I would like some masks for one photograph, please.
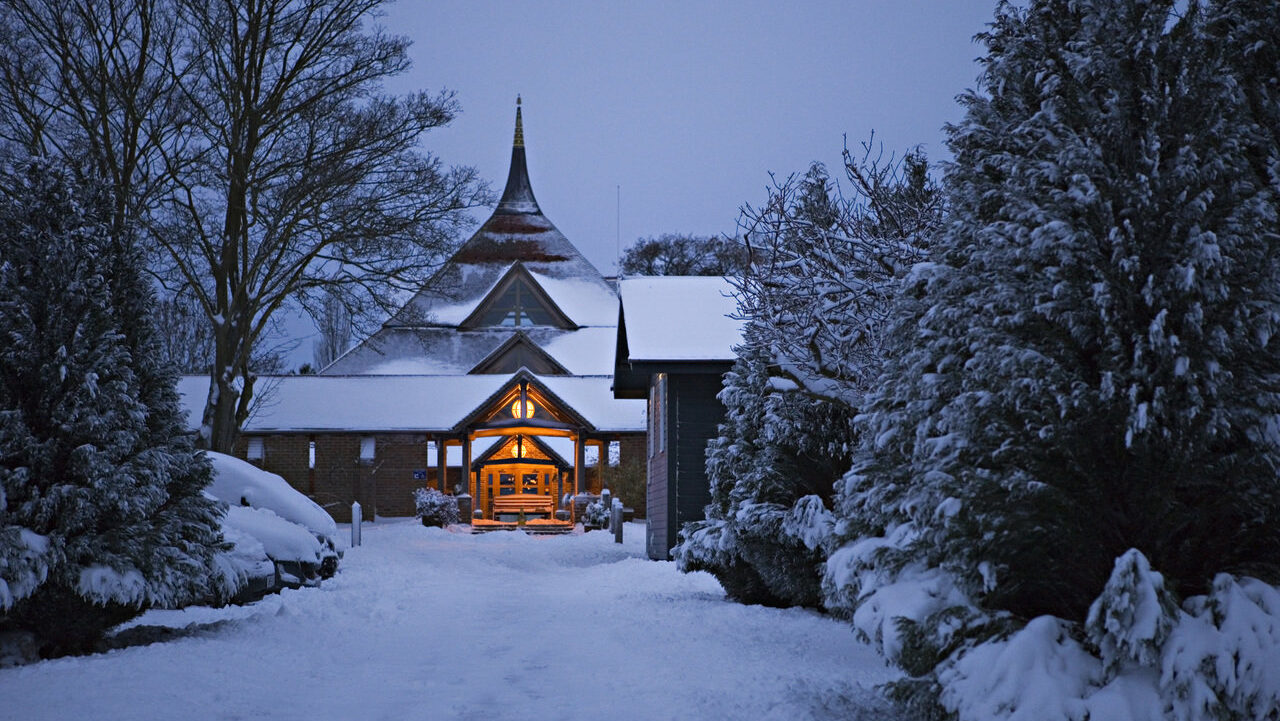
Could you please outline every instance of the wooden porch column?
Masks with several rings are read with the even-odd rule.
[[[448,493],[447,472],[447,440],[442,436],[436,436],[435,441],[437,453],[438,490],[443,493]]]
[[[465,429],[462,438],[462,468],[461,485],[465,488],[467,493],[472,495],[473,499],[473,503],[477,495],[474,491],[479,490],[473,488],[471,470],[471,438],[469,429]]]
[[[575,435],[575,455],[574,459],[575,479],[575,493],[583,493],[588,491],[585,475],[585,443],[582,437],[582,429],[579,428]]]

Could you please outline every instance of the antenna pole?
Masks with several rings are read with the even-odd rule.
[[[620,184],[616,186],[616,211],[615,222],[616,260],[617,274],[621,276],[621,256],[620,233]]]

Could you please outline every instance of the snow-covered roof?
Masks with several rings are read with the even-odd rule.
[[[736,310],[736,302],[732,295],[734,289],[728,280],[717,277],[685,276],[659,276],[621,280],[619,289],[622,305],[629,358],[618,360],[643,361],[732,361],[736,357],[733,348],[741,343],[744,322],[730,317]]]
[[[432,375],[465,374],[512,337],[516,329],[483,329],[461,332],[451,328],[383,328],[324,370],[324,375]],[[607,375],[613,372],[616,326],[586,327],[573,331],[543,327],[521,327],[520,331],[573,375]],[[610,311],[617,317],[616,300]]]
[[[254,389],[260,403],[242,429],[249,432],[438,431],[453,429],[469,414],[513,382],[514,375],[440,375],[432,376],[277,376],[260,378]],[[535,380],[601,432],[637,432],[645,430],[645,405],[643,401],[613,399],[610,376],[534,376]],[[184,376],[177,385],[191,429],[199,427],[210,380],[205,376]]]
[[[559,278],[532,270],[531,274],[539,285],[565,314],[579,326],[597,326],[616,327],[617,319],[618,297],[612,288],[605,283],[593,279],[575,278]]]
[[[534,197],[529,179],[522,135],[518,133],[513,148],[508,180],[502,198],[493,214],[409,303],[387,322],[387,326],[457,325],[491,292],[516,263],[534,275],[536,281],[561,310],[577,325],[614,325],[617,317],[601,309],[616,309],[616,294],[596,269],[542,212]]]
[[[517,133],[506,190],[493,214],[441,269],[380,330],[321,371],[326,375],[379,374],[465,374],[517,332],[522,332],[570,372],[579,375],[612,374],[618,307],[617,291],[540,210],[529,183],[522,136]],[[516,282],[537,286],[553,306],[557,325],[476,328],[477,310],[492,296],[499,298]]]

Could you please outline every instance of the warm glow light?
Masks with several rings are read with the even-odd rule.
[[[514,418],[520,419],[525,418],[532,418],[535,411],[535,405],[530,401],[524,401],[524,412],[522,416],[521,411],[521,401],[518,399],[511,404],[511,412]]]

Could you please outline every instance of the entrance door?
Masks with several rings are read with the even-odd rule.
[[[546,496],[556,499],[558,471],[553,465],[513,464],[491,465],[484,468],[480,475],[478,507],[484,510],[485,518],[492,518],[492,500],[497,497],[521,494]]]

